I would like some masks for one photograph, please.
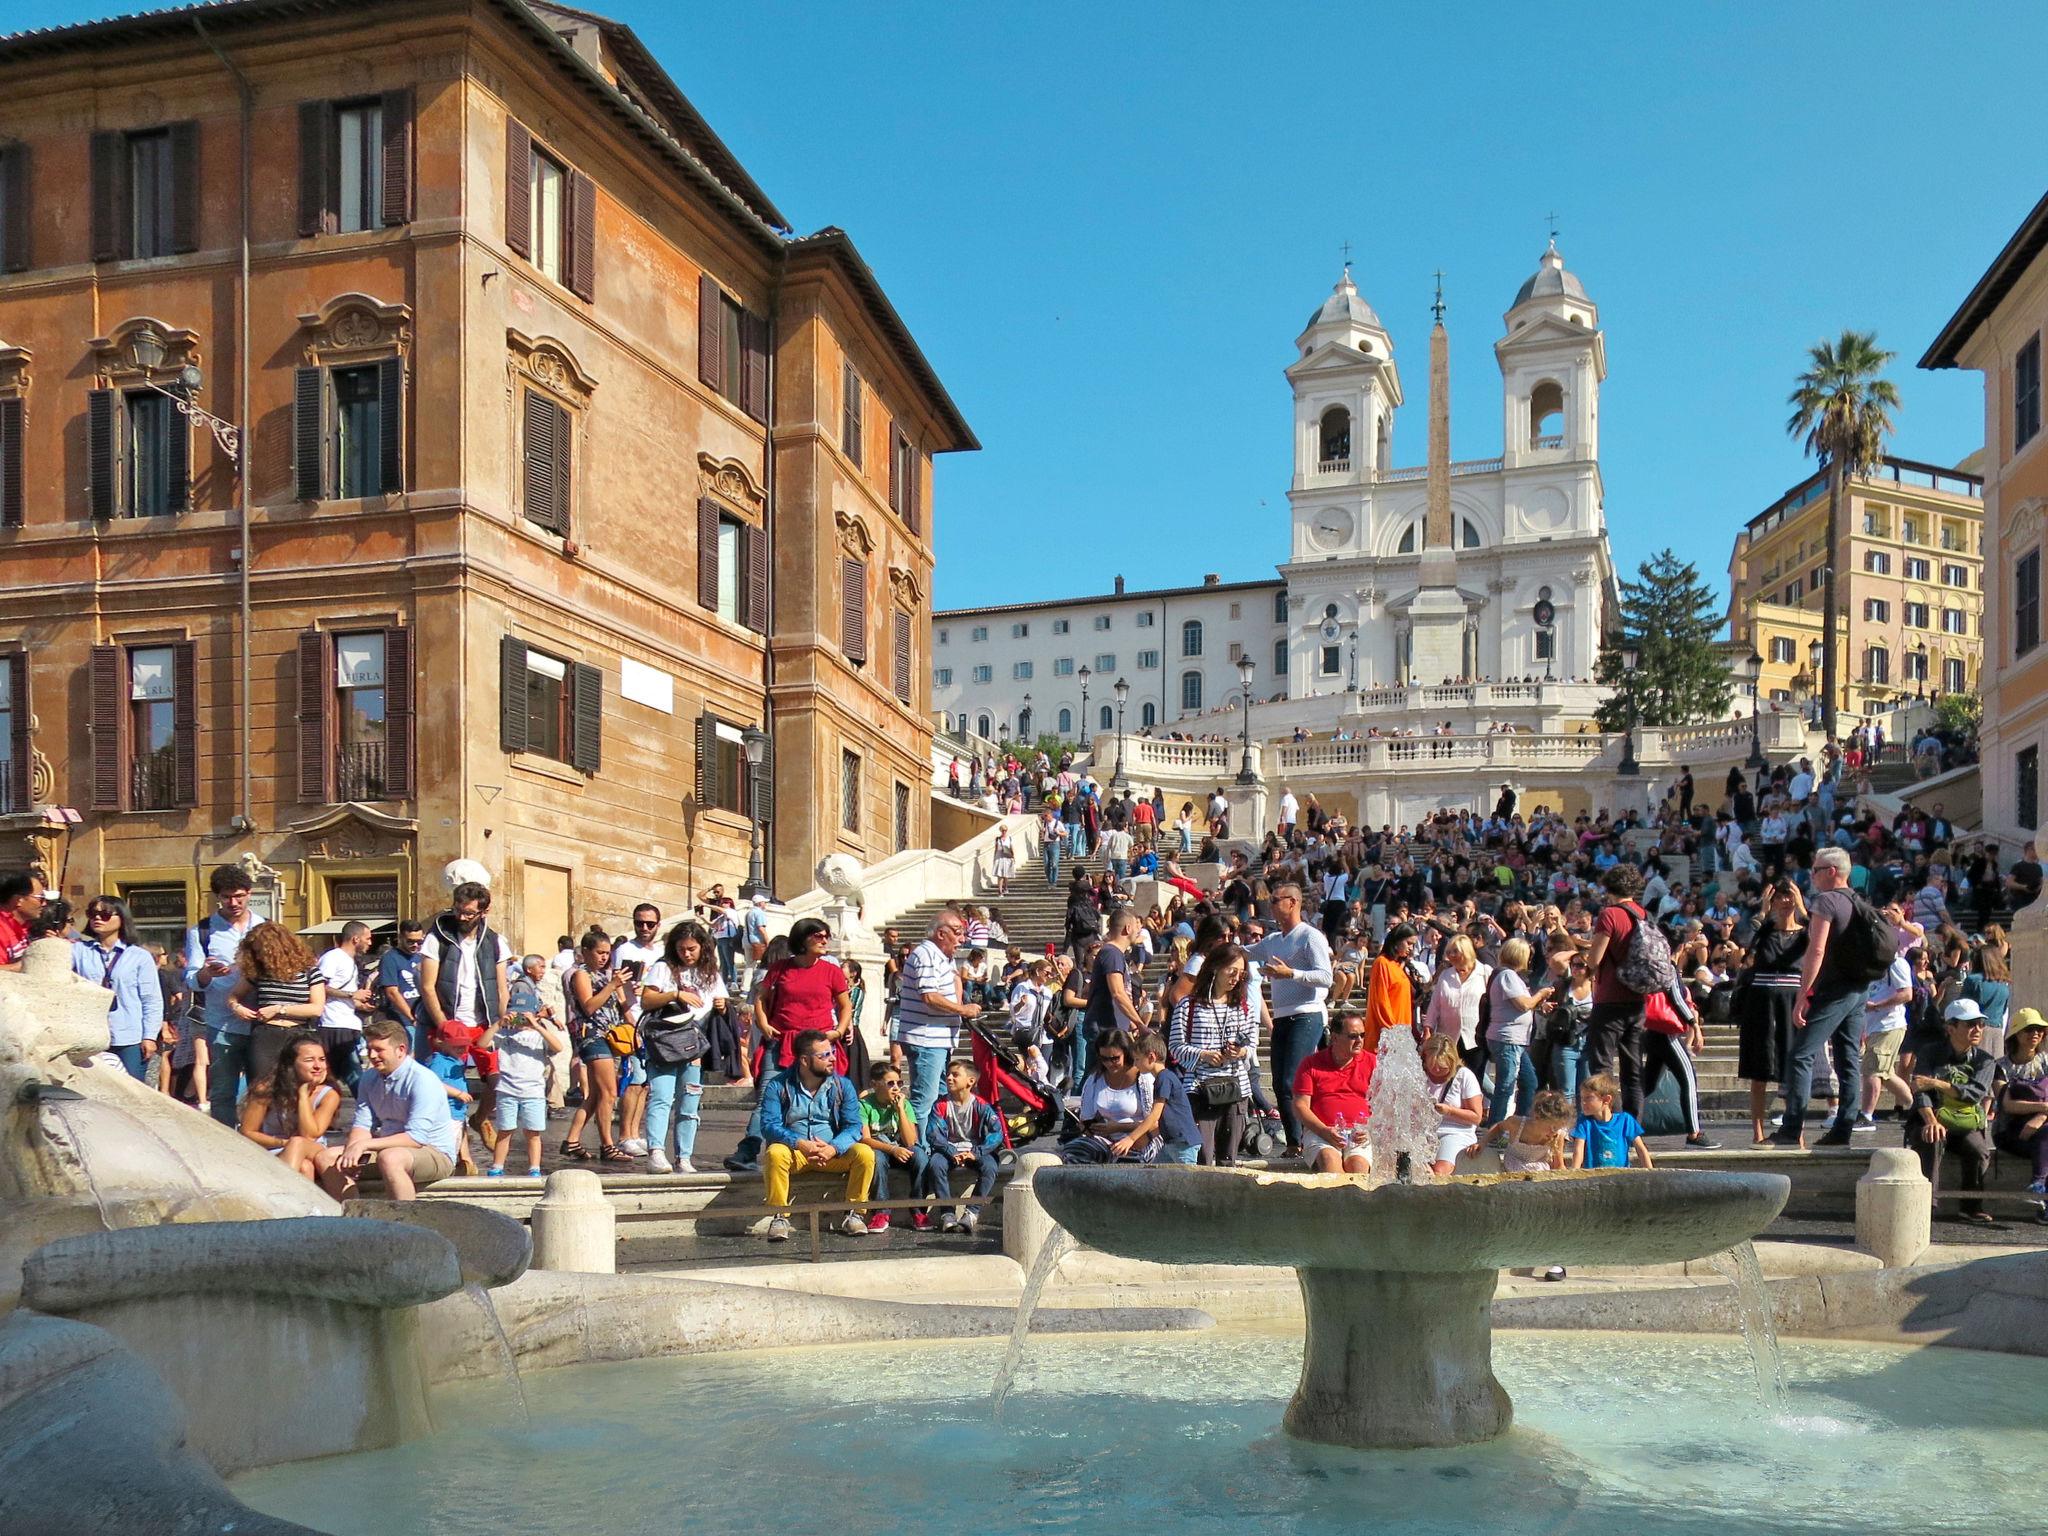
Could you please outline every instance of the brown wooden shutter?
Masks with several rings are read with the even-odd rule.
[[[867,566],[865,562],[843,557],[841,564],[842,598],[842,615],[841,646],[846,659],[858,665],[867,661]]]
[[[526,752],[529,747],[527,704],[527,648],[524,643],[509,635],[501,638],[501,749],[508,754]]]
[[[18,396],[0,399],[0,527],[20,527],[24,520],[25,476],[24,455],[25,401]]]
[[[337,734],[334,728],[335,662],[331,636],[318,630],[308,630],[299,636],[297,646],[297,719],[298,797],[301,802],[323,805],[334,801]]]
[[[506,244],[516,255],[531,259],[531,199],[532,149],[531,134],[517,119],[507,119],[506,192]]]
[[[742,526],[741,537],[744,578],[744,622],[750,630],[765,634],[768,628],[768,597],[769,579],[766,536],[764,530],[749,524]]]
[[[700,274],[699,293],[699,381],[716,390],[722,390],[723,377],[722,358],[722,309],[724,301],[723,291],[711,274]]]
[[[317,366],[300,366],[295,369],[293,415],[294,496],[301,501],[319,500],[324,498],[325,442],[323,369]]]
[[[304,238],[334,232],[339,224],[329,171],[333,160],[335,123],[332,103],[325,101],[301,102],[298,115],[299,138],[298,234]]]
[[[571,721],[570,764],[580,772],[594,777],[600,770],[603,696],[603,675],[600,668],[576,661],[569,666]]]
[[[767,422],[769,387],[769,324],[766,317],[747,310],[741,310],[741,328],[743,358],[741,407],[751,418],[763,423]]]
[[[699,807],[719,805],[718,763],[717,742],[714,716],[708,710],[700,715],[696,724],[696,747],[695,796]]]
[[[540,392],[529,389],[525,394],[523,461],[525,514],[531,521],[564,537],[568,532],[567,506],[568,432],[567,411]]]
[[[387,226],[407,223],[412,219],[413,174],[413,98],[409,89],[384,93],[381,104],[382,222]]]
[[[381,360],[378,365],[380,439],[380,490],[387,495],[400,493],[404,488],[403,443],[404,403],[403,395],[404,365],[401,359],[394,357]]]
[[[912,697],[911,615],[898,608],[893,614],[893,690],[902,702],[909,703]]]
[[[166,511],[170,514],[179,514],[189,510],[191,501],[191,440],[193,425],[192,418],[175,411],[168,421],[166,430],[167,492]]]
[[[11,722],[11,738],[7,744],[8,758],[7,766],[8,786],[11,792],[9,808],[18,813],[29,808],[31,784],[31,750],[29,726],[32,714],[29,667],[27,653],[15,652],[5,659],[10,674]]]
[[[122,694],[126,668],[120,646],[98,644],[90,649],[89,676],[91,739],[91,809],[118,812],[124,808],[122,727],[125,716]]]
[[[197,697],[196,644],[190,641],[177,641],[171,645],[173,668],[173,765],[174,777],[172,805],[184,808],[196,807],[199,802],[198,708]]]
[[[87,495],[89,515],[94,518],[111,519],[116,512],[116,444],[114,392],[108,388],[89,391],[87,432],[88,474]]]
[[[171,125],[169,130],[172,170],[171,250],[175,253],[188,253],[199,249],[200,182],[199,141],[196,121],[183,121]]]
[[[862,383],[859,375],[851,363],[845,363],[842,372],[842,451],[857,468],[862,465]]]
[[[568,288],[587,303],[595,300],[596,203],[594,182],[582,173],[571,171],[568,204],[569,226],[567,246]]]
[[[752,767],[741,753],[741,771],[746,787],[742,810],[757,816],[764,825],[773,821],[776,798],[776,757],[774,740],[771,733],[763,751],[763,759],[757,770]],[[764,839],[764,854],[768,850]]]
[[[892,426],[885,437],[888,445],[888,500],[890,508],[901,517],[903,509],[903,455],[901,450],[902,436]]]
[[[0,241],[0,270],[11,272],[27,270],[31,266],[32,153],[28,143],[17,141],[0,148],[0,183],[4,183],[5,203],[0,209],[0,231],[4,231],[4,241]]]
[[[912,533],[922,536],[922,456],[916,445],[906,437],[903,441],[906,489],[903,519]]]
[[[128,147],[125,133],[97,131],[91,137],[92,196],[91,203],[91,248],[93,261],[122,259],[132,247],[132,208],[128,193]]]
[[[416,750],[415,695],[410,628],[397,627],[385,630],[385,682],[386,748],[385,789],[387,798],[410,798],[416,793]]]
[[[719,502],[710,498],[700,498],[698,505],[698,603],[704,608],[715,611],[718,606],[719,571],[719,540],[721,516]]]

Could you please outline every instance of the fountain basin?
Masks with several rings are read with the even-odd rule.
[[[1676,1261],[1700,1258],[1745,1241],[1777,1216],[1790,1192],[1789,1179],[1772,1174],[1637,1170],[1452,1178],[1424,1186],[1370,1185],[1360,1176],[1178,1167],[1040,1168],[1031,1187],[1050,1215],[1083,1242],[1106,1252],[1144,1260],[1293,1266],[1302,1289],[1307,1328],[1300,1381],[1283,1420],[1301,1438],[1370,1449],[1468,1444],[1502,1435],[1513,1421],[1512,1403],[1491,1368],[1491,1307],[1500,1269],[1533,1265]]]

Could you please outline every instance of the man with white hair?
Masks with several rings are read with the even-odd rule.
[[[956,1041],[957,1021],[972,1021],[982,1013],[979,1005],[961,1001],[959,974],[952,957],[965,938],[965,918],[957,909],[949,906],[933,923],[929,936],[905,957],[900,976],[893,1042],[898,1059],[907,1059],[911,1101],[915,1123],[922,1126],[943,1091],[943,1075]]]
[[[1830,1052],[1839,1086],[1839,1112],[1834,1126],[1819,1140],[1822,1145],[1849,1145],[1861,1096],[1862,1016],[1866,979],[1849,973],[1841,938],[1857,916],[1849,890],[1850,855],[1831,846],[1814,854],[1812,867],[1807,946],[1801,968],[1800,995],[1795,1007],[1792,1052],[1784,1082],[1785,1112],[1775,1141],[1781,1145],[1804,1147],[1803,1126],[1817,1058],[1824,1048]]]

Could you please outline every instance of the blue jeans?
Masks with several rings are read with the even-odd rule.
[[[1122,859],[1112,859],[1110,863],[1113,877],[1120,886],[1128,881],[1129,871],[1129,861]]]
[[[247,1033],[235,1034],[223,1030],[213,1036],[209,1076],[209,1107],[212,1117],[222,1124],[232,1127],[238,1124],[237,1104],[242,1080],[250,1058],[250,1037]]]
[[[739,938],[737,934],[715,940],[715,947],[721,976],[729,992],[737,989],[737,966],[736,961],[739,945]]]
[[[1535,1094],[1539,1086],[1534,1061],[1527,1045],[1494,1040],[1494,1081],[1488,1113],[1488,1124],[1496,1124],[1505,1119],[1511,1100],[1517,1113],[1526,1115],[1531,1111]]]
[[[1063,849],[1063,838],[1048,836],[1045,841],[1043,852],[1043,865],[1048,887],[1056,889],[1059,883],[1059,873],[1061,857]]]
[[[680,1066],[649,1062],[646,1113],[646,1140],[653,1151],[665,1153],[672,1112],[675,1120],[675,1153],[680,1158],[692,1158],[700,1122],[702,1063],[700,1059]]]
[[[1069,852],[1075,857],[1085,856],[1085,825],[1078,821],[1068,826]]]
[[[143,1052],[141,1042],[127,1045],[110,1046],[110,1051],[118,1058],[129,1075],[139,1081],[147,1081]]]
[[[952,1197],[952,1177],[956,1167],[950,1156],[941,1152],[934,1152],[929,1158],[925,1172],[926,1192],[942,1201]],[[975,1181],[974,1195],[984,1197],[992,1193],[1000,1167],[996,1156],[977,1147],[967,1160],[958,1166],[963,1173],[971,1166]]]
[[[874,1176],[871,1193],[876,1201],[914,1197],[922,1193],[926,1178],[926,1167],[930,1157],[929,1148],[921,1142],[910,1148],[911,1155],[907,1161],[899,1162],[886,1153],[877,1151],[874,1161]],[[893,1219],[902,1217],[904,1213],[891,1213]]]
[[[1048,1065],[1057,1076],[1063,1062],[1065,1064],[1067,1089],[1077,1094],[1086,1075],[1087,1045],[1084,1031],[1077,1018],[1075,1026],[1066,1037],[1051,1040],[1048,1047]]]
[[[1839,1086],[1838,1113],[1848,1115],[1848,1122],[1838,1121],[1838,1133],[1845,1141],[1860,1104],[1863,991],[1855,990],[1810,1005],[1806,1023],[1794,1030],[1789,1068],[1784,1083],[1785,1110],[1779,1138],[1793,1141],[1802,1134],[1804,1118],[1811,1093],[1814,1063],[1823,1048],[1829,1049]]]
[[[1572,1045],[1559,1045],[1554,1047],[1551,1060],[1551,1087],[1566,1094],[1575,1104],[1579,1083],[1582,1076],[1581,1065],[1582,1053],[1580,1047]]]
[[[923,1128],[932,1107],[944,1093],[943,1076],[952,1054],[947,1047],[904,1045],[903,1050],[908,1066],[910,1099],[915,1125]]]
[[[1325,1016],[1320,1010],[1276,1017],[1273,1022],[1271,1045],[1274,1095],[1290,1150],[1298,1150],[1301,1145],[1301,1128],[1294,1106],[1293,1082],[1302,1064],[1320,1045],[1326,1026]]]

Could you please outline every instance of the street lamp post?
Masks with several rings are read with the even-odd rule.
[[[1752,701],[1751,744],[1746,766],[1753,771],[1766,766],[1766,759],[1760,746],[1760,679],[1764,661],[1759,654],[1753,653],[1745,661],[1744,668]]]
[[[1621,759],[1616,770],[1618,775],[1633,776],[1640,774],[1640,768],[1635,756],[1633,733],[1637,720],[1637,704],[1634,689],[1634,679],[1641,657],[1640,647],[1633,641],[1624,641],[1618,648],[1625,676],[1624,691],[1628,706],[1627,723]]]
[[[1035,738],[1028,735],[1028,728],[1032,722],[1031,693],[1027,690],[1022,697],[1022,708],[1017,723],[1017,737],[1019,741],[1027,743]]]
[[[1085,752],[1088,740],[1088,715],[1089,685],[1092,675],[1090,667],[1084,665],[1079,668],[1081,710],[1079,748]]]
[[[1241,653],[1236,664],[1242,687],[1244,712],[1241,765],[1236,780],[1237,784],[1247,786],[1257,784],[1259,776],[1252,767],[1250,734],[1251,686],[1255,665],[1249,653]]]
[[[1824,651],[1823,643],[1817,639],[1809,643],[1808,651],[1809,667],[1814,680],[1813,695],[1813,709],[1809,718],[1809,725],[1818,725],[1822,716],[1820,702],[1822,687],[1822,662]]]
[[[1129,782],[1125,767],[1126,752],[1124,726],[1124,712],[1130,689],[1128,682],[1120,677],[1112,687],[1116,708],[1117,758],[1111,784],[1111,789],[1121,789],[1127,787]]]
[[[747,765],[748,783],[748,811],[750,827],[749,875],[740,888],[740,896],[747,901],[759,901],[769,894],[763,871],[762,826],[760,811],[762,770],[769,741],[768,735],[757,726],[748,726],[742,733],[742,746]]]

